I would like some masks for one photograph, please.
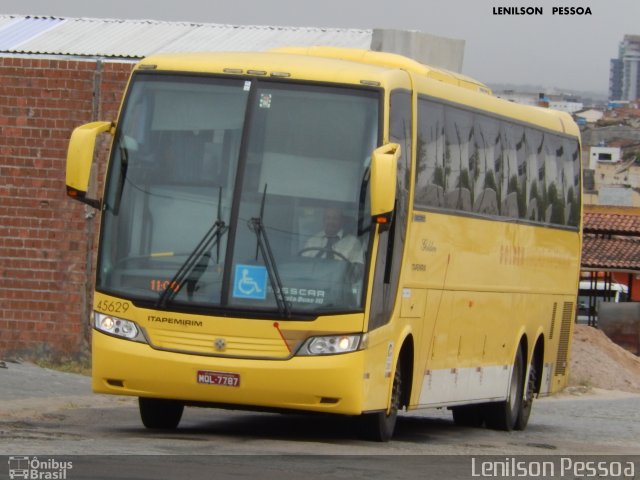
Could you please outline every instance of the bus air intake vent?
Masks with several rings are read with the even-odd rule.
[[[555,328],[557,311],[557,302],[554,302],[550,329],[549,336],[549,340],[552,340],[554,337]]]
[[[556,362],[556,368],[555,375],[559,376],[561,375],[565,375],[568,362],[569,343],[572,320],[573,302],[565,302],[563,308],[557,357]]]

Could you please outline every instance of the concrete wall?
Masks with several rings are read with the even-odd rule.
[[[375,51],[381,51],[400,54],[414,59],[421,63],[446,69],[461,74],[464,55],[465,41],[440,37],[421,32],[413,32],[401,30],[383,29],[374,29],[370,48]]]
[[[617,126],[613,126],[583,130],[581,133],[583,146],[588,146],[597,145],[603,142],[609,142],[613,140],[620,139],[636,140],[640,141],[640,129],[622,125]]]
[[[640,303],[631,302],[625,303],[616,303],[602,302],[599,309],[598,326],[604,333],[616,343],[636,355],[640,355]]]

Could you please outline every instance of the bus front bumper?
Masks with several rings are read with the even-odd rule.
[[[227,407],[236,406],[240,408],[298,410],[342,414],[361,414],[363,409],[364,373],[363,351],[337,355],[293,357],[287,360],[244,359],[204,356],[155,350],[146,344],[115,338],[94,330],[92,343],[93,355],[92,387],[94,392],[99,393],[180,400],[186,403],[219,405]],[[227,385],[219,385],[203,382],[203,379],[210,379],[212,374],[237,380],[229,381]]]

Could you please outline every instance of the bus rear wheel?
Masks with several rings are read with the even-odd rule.
[[[364,438],[368,440],[383,442],[389,441],[393,435],[397,421],[397,415],[402,403],[402,375],[401,364],[398,362],[394,376],[390,407],[388,411],[363,414],[360,419],[361,425],[361,433]]]
[[[523,398],[517,420],[514,427],[517,430],[523,430],[526,428],[531,412],[536,391],[537,377],[536,362],[533,360],[529,367],[529,373]]]
[[[178,401],[162,399],[140,397],[138,402],[141,419],[144,426],[149,429],[175,429],[178,425],[181,419],[184,409],[184,405]]]
[[[508,396],[505,401],[487,404],[485,407],[485,419],[487,427],[498,430],[512,431],[516,426],[517,421],[521,413],[523,401],[525,368],[524,356],[521,349],[519,349],[513,367],[509,389]]]

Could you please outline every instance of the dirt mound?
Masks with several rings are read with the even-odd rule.
[[[575,325],[571,354],[569,383],[569,387],[576,387],[599,388],[609,390],[616,390],[640,393],[640,358],[612,342],[602,331],[585,325]]]

